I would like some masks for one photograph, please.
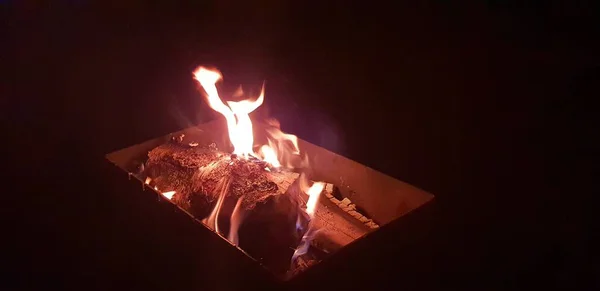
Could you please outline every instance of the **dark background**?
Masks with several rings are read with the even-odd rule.
[[[329,285],[337,288],[414,289],[500,289],[557,287],[581,290],[597,286],[598,268],[592,248],[592,145],[594,101],[599,96],[598,22],[593,1],[547,1],[542,4],[523,4],[519,1],[423,1],[418,4],[356,4],[345,1],[308,2],[304,1],[193,1],[169,4],[131,1],[2,1],[2,104],[8,162],[4,196],[12,203],[3,208],[7,218],[5,274],[7,287],[94,289],[145,288],[156,289],[179,288],[210,289],[247,287],[251,283],[264,284],[247,272],[222,272],[230,267],[215,254],[210,258],[194,255],[194,248],[212,248],[194,229],[146,193],[132,195],[139,188],[104,160],[103,154],[218,117],[205,105],[190,72],[201,63],[220,68],[230,91],[239,83],[256,90],[264,79],[267,83],[266,104],[254,115],[278,117],[284,130],[435,194],[435,203],[410,216],[356,251],[359,255],[314,272],[328,272],[329,279],[317,276],[304,282],[312,289]]]

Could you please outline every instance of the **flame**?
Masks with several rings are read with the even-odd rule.
[[[273,167],[277,168],[281,166],[276,154],[272,147],[265,145],[263,145],[260,149],[262,156],[264,161],[272,165]]]
[[[199,67],[194,73],[195,78],[205,90],[207,94],[207,99],[210,107],[221,114],[226,118],[227,122],[229,137],[234,149],[233,154],[245,157],[254,154],[252,149],[254,140],[253,138],[252,123],[248,114],[252,112],[262,104],[264,100],[264,85],[258,98],[254,101],[248,100],[244,100],[236,102],[230,101],[225,105],[221,99],[215,86],[216,82],[222,79],[221,74],[217,71],[209,70],[203,67]]]
[[[282,144],[281,146],[283,149],[286,143],[291,143],[291,149],[292,149],[291,153],[296,155],[300,154],[300,152],[298,144],[298,140],[297,136],[290,134],[283,133],[280,129],[280,122],[275,119],[271,119],[266,122],[272,127],[267,129],[267,133],[272,137],[268,141],[274,142],[278,142]]]
[[[221,207],[229,189],[230,184],[231,180],[227,177],[222,179],[221,179],[215,191],[220,191],[220,194],[216,204],[211,213],[208,217],[202,220],[208,227],[214,230],[218,233],[220,232],[218,225],[218,218]]]
[[[177,192],[175,191],[169,191],[167,192],[162,192],[161,194],[167,198],[170,199],[172,199],[173,195]]]
[[[228,239],[231,243],[235,245],[239,245],[238,231],[242,221],[243,215],[241,206],[242,198],[243,197],[240,197],[237,202],[231,216],[230,221],[230,228],[229,232]]]
[[[149,185],[152,180],[150,177],[147,177],[145,180],[144,184]]]
[[[279,122],[275,119],[271,119],[266,121],[270,127],[266,129],[268,144],[261,147],[261,155],[264,160],[272,165],[273,167],[278,168],[284,165],[287,167],[291,167],[290,159],[291,155],[300,155],[297,136],[291,134],[287,134],[281,131]]]
[[[310,218],[307,229],[301,240],[299,245],[294,252],[291,262],[293,264],[298,257],[306,253],[309,249],[310,243],[315,236],[319,230],[314,228],[312,223],[312,219],[314,218],[317,205],[321,194],[326,184],[322,182],[316,182],[309,186],[309,182],[305,175],[301,174],[299,178],[299,187],[301,191],[305,193],[309,196],[306,205],[306,212]],[[296,225],[297,229],[301,228],[300,223],[300,217],[298,217]]]
[[[290,155],[300,155],[298,143],[298,138],[294,135],[285,133],[280,130],[280,125],[278,121],[274,119],[266,121],[270,128],[266,128],[268,145],[264,145],[260,148],[258,154],[253,152],[254,141],[253,132],[253,126],[249,114],[263,104],[264,100],[264,83],[260,94],[255,100],[247,99],[239,101],[230,101],[224,102],[220,97],[215,84],[222,79],[221,73],[216,70],[211,70],[204,67],[199,67],[193,73],[195,78],[203,88],[207,95],[207,100],[210,107],[224,116],[227,122],[228,133],[230,141],[234,148],[233,154],[246,158],[250,156],[258,157],[271,165],[275,169],[284,166],[291,168]],[[244,92],[240,86],[233,95],[235,97],[243,96]]]
[[[193,73],[194,77],[206,92],[208,105],[214,110],[223,115],[226,119],[229,139],[234,148],[233,154],[243,158],[251,156],[262,159],[270,165],[263,169],[268,172],[283,167],[292,168],[292,155],[300,156],[298,138],[294,135],[281,132],[279,121],[272,119],[267,121],[267,144],[260,146],[257,153],[253,152],[254,145],[253,126],[249,114],[264,103],[264,83],[259,96],[255,100],[247,99],[239,101],[229,101],[225,102],[221,99],[215,84],[223,78],[218,70],[211,70],[204,67],[198,67]],[[308,195],[305,212],[310,219],[307,230],[303,236],[301,244],[296,250],[292,260],[306,252],[314,235],[318,230],[313,229],[311,221],[314,217],[319,198],[325,186],[324,182],[316,182],[310,186],[305,176],[301,174],[299,184],[300,190]],[[219,234],[218,217],[229,188],[230,182],[229,177],[220,181],[216,191],[220,191],[218,199],[214,208],[209,216],[202,221]],[[230,219],[230,225],[228,240],[236,245],[239,243],[238,230],[243,219],[243,211],[240,205],[243,198],[239,198]],[[215,163],[199,168],[198,173],[201,177],[211,172],[217,164]],[[300,168],[308,166],[308,160],[306,156],[301,160]],[[240,86],[233,97],[243,96],[244,92]],[[300,225],[300,216],[296,224]]]
[[[315,182],[306,192],[309,196],[306,206],[307,207],[306,212],[312,218],[314,218],[314,215],[318,200],[325,186],[326,185],[322,182]]]
[[[319,231],[318,229],[315,229],[311,227],[307,231],[303,236],[299,245],[294,252],[291,261],[293,265],[294,262],[298,257],[307,253],[310,246],[310,243]]]

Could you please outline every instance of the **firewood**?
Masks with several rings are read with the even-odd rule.
[[[336,205],[342,210],[348,214],[361,222],[370,229],[375,229],[379,227],[379,225],[365,215],[358,211],[355,204],[354,204],[347,198],[343,198],[342,200],[338,200],[333,193],[337,191],[337,190],[333,184],[327,184],[324,190],[324,193],[327,200]]]
[[[363,215],[354,210],[355,207],[343,205],[333,196],[333,192],[335,189],[333,184],[327,183],[323,190],[318,204],[315,210],[315,215],[311,222],[311,227],[316,230],[314,238],[310,241],[312,246],[326,253],[332,253],[340,249],[355,240],[366,234],[371,230],[369,226],[363,222],[365,219],[360,220]],[[307,201],[308,197],[305,193],[298,192],[300,201]],[[306,228],[308,225],[308,221],[306,221]]]
[[[290,259],[306,230],[307,216],[300,206],[307,201],[308,196],[299,189],[298,173],[286,171],[275,171],[268,168],[268,164],[253,158],[239,158],[233,155],[221,152],[214,147],[206,147],[182,143],[179,139],[149,151],[145,172],[152,187],[156,187],[159,191],[176,191],[171,200],[197,218],[203,220],[213,213],[212,221],[205,220],[207,226],[227,237],[251,255],[277,272],[286,272],[290,267]],[[355,206],[346,198],[340,201],[334,197],[335,187],[331,184],[326,184],[311,223],[313,228],[318,229],[310,244],[324,253],[332,253],[364,235],[377,225],[357,211]],[[230,232],[234,212],[241,223]],[[304,221],[305,227],[298,229],[297,221]],[[217,215],[215,207],[220,198],[221,204]],[[234,239],[232,235],[237,231],[238,236]]]
[[[269,196],[285,193],[290,184],[297,178],[298,174],[289,172],[273,173],[266,170],[267,164],[255,159],[251,160],[241,159],[209,147],[190,146],[179,142],[172,142],[160,146],[149,152],[145,168],[146,175],[151,178],[152,185],[161,191],[175,191],[172,201],[179,205],[196,217],[201,218],[209,215],[220,194],[218,189],[226,178],[230,178],[231,184],[227,196],[233,196],[233,202],[244,195],[243,203],[244,209],[252,209],[259,203],[264,203]]]
[[[204,219],[212,213],[221,194],[222,204],[214,218],[207,226],[227,237],[231,226],[231,217],[239,201],[236,216],[240,217],[241,223],[238,228],[237,242],[241,248],[273,270],[283,272],[287,271],[291,257],[302,236],[297,230],[295,224],[300,209],[295,201],[284,195],[298,177],[297,173],[286,171],[271,171],[266,163],[253,158],[243,159],[219,151],[214,148],[187,145],[176,141],[158,147],[149,152],[146,164],[146,173],[151,181],[151,187],[156,187],[160,191],[176,191],[171,200],[198,219]]]

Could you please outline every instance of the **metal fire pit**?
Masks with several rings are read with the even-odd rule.
[[[383,226],[422,206],[433,199],[433,195],[415,187],[325,149],[300,139],[298,141],[300,149],[308,156],[312,175],[315,180],[328,182],[337,186],[341,194],[366,212],[374,221]],[[169,141],[172,137],[184,134],[186,141],[204,144],[215,143],[219,149],[226,149],[230,148],[225,121],[217,120],[201,125],[176,132],[164,137],[158,138],[136,145],[113,152],[107,155],[107,159],[132,176],[139,180],[143,185],[145,177],[137,175],[140,165],[146,158],[149,151],[158,146]],[[187,214],[197,223],[210,230],[205,225],[169,200],[156,192],[161,199],[172,203],[177,211]],[[221,235],[213,231],[213,233],[222,238],[224,242],[244,253],[247,257],[256,262],[257,268],[260,262],[249,255],[241,249],[231,244]],[[261,124],[254,124],[255,139],[259,141],[265,137],[262,135]],[[368,234],[359,239],[355,240],[352,244],[359,240],[368,240]],[[384,226],[383,230],[377,229],[372,232],[386,231]],[[288,278],[278,277],[277,280],[285,280]],[[148,189],[147,193],[153,193],[153,189]]]

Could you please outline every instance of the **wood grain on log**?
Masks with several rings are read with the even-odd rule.
[[[267,198],[271,196],[285,193],[291,181],[298,176],[294,173],[270,173],[264,169],[266,164],[257,160],[239,159],[232,155],[226,154],[213,149],[173,142],[162,145],[149,152],[146,167],[147,176],[151,178],[154,185],[161,191],[177,191],[171,200],[196,217],[201,218],[208,216],[220,194],[219,188],[223,183],[223,179],[229,178],[231,182],[227,196],[233,197],[235,201],[243,196],[243,208],[247,210],[254,208],[257,203],[264,203]]]
[[[267,165],[263,162],[255,159],[240,159],[213,149],[173,142],[158,147],[149,152],[145,171],[159,191],[177,191],[171,200],[198,219],[204,219],[212,213],[221,195],[221,205],[212,220],[206,221],[207,226],[225,236],[232,236],[229,232],[234,209],[237,209],[236,217],[240,217],[241,223],[238,228],[238,242],[240,247],[274,271],[283,273],[289,268],[290,258],[302,235],[296,230],[296,220],[300,210],[296,201],[284,194],[298,177],[297,173],[284,171],[274,172],[264,169]],[[239,200],[242,206],[236,208]]]
[[[327,183],[320,198],[319,203],[315,210],[315,215],[311,223],[313,228],[318,230],[311,242],[311,245],[327,253],[332,253],[338,250],[366,234],[370,231],[370,228],[347,211],[347,208],[341,208],[329,199],[332,195],[334,189],[334,185]],[[301,199],[305,201],[308,197],[305,193],[300,194]]]
[[[324,189],[324,193],[327,199],[331,202],[350,215],[364,224],[370,229],[375,229],[379,227],[379,225],[369,218],[365,216],[357,210],[356,205],[351,202],[348,198],[343,198],[340,202],[333,194],[335,190],[335,186],[331,184],[327,184],[326,188]]]

